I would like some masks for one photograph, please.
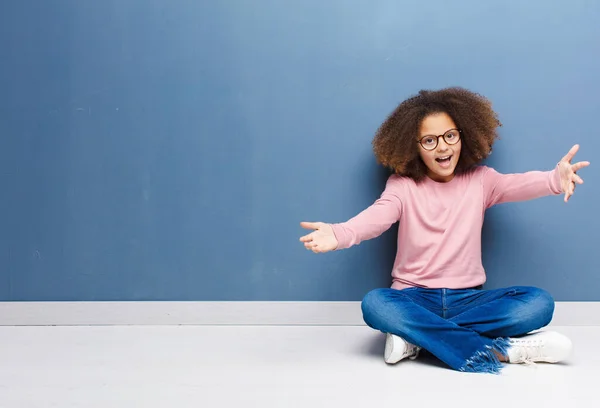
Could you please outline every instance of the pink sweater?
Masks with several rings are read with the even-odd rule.
[[[485,210],[496,204],[508,202],[523,201],[561,193],[560,177],[557,168],[548,172],[534,171],[518,174],[501,174],[488,166],[478,166],[470,173],[455,176],[449,183],[440,183],[427,178],[418,184],[411,179],[395,175],[389,177],[384,192],[371,206],[346,222],[337,224],[331,224],[338,241],[338,250],[349,248],[365,240],[375,238],[390,228],[393,223],[399,221],[397,252],[392,272],[392,288],[401,289],[412,286],[435,288],[468,288],[483,284],[486,279],[481,257],[481,233]]]

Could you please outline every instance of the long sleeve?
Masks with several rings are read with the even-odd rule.
[[[388,180],[385,190],[377,200],[370,206],[351,219],[343,223],[331,224],[338,243],[337,250],[345,249],[358,244],[363,241],[377,237],[390,228],[393,224],[399,220],[402,212],[401,187],[401,182],[397,176],[391,176]]]
[[[501,174],[492,168],[484,167],[482,180],[483,186],[485,205],[486,208],[502,203],[530,200],[546,196],[560,194],[562,191],[560,183],[560,177],[557,167],[550,171],[532,171],[523,173],[511,174]]]

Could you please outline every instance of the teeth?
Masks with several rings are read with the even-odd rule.
[[[444,160],[450,158],[450,156],[447,156],[438,158],[440,160]]]

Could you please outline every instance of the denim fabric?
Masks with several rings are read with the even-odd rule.
[[[468,372],[499,372],[502,366],[495,354],[494,350],[505,356],[508,346],[508,338],[521,336],[545,326],[552,320],[554,309],[554,301],[551,295],[542,289],[532,287],[517,286],[492,290],[464,289],[439,289],[409,288],[401,290],[391,289],[377,289],[367,293],[362,302],[362,310],[364,319],[367,325],[384,333],[391,333],[399,336],[411,343],[425,349],[453,369]]]

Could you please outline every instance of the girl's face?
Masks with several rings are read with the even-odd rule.
[[[460,132],[451,117],[445,113],[438,113],[427,116],[421,123],[419,139],[419,147],[420,157],[428,169],[427,174],[432,180],[440,182],[447,182],[453,179],[456,166],[457,166],[461,150],[461,143]]]

